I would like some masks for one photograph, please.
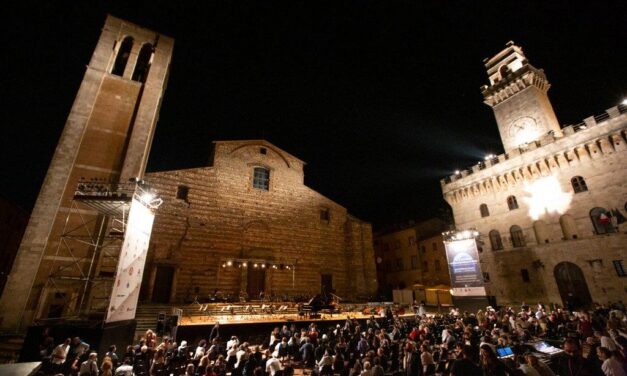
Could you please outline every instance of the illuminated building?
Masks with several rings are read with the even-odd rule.
[[[505,151],[502,155],[490,156],[470,169],[461,171],[441,181],[444,198],[452,206],[457,229],[476,229],[480,232],[481,262],[488,295],[496,297],[498,304],[540,301],[563,304],[570,301],[575,303],[606,302],[624,299],[627,293],[627,244],[626,225],[622,223],[627,215],[627,154],[626,149],[627,107],[623,104],[610,108],[600,115],[588,117],[580,124],[559,126],[547,95],[549,84],[542,70],[531,66],[520,47],[510,42],[503,51],[485,61],[490,83],[482,87],[485,103],[493,109]]]
[[[215,141],[210,166],[197,168],[149,173],[145,178],[159,193],[164,201],[155,219],[141,299],[155,303],[175,303],[190,302],[197,298],[203,302],[216,292],[223,297],[237,297],[243,292],[251,299],[259,299],[261,291],[267,297],[273,295],[282,299],[296,295],[304,295],[308,298],[323,291],[332,292],[345,299],[364,299],[374,293],[377,287],[371,225],[350,215],[346,208],[304,185],[304,162],[264,140]]]
[[[80,181],[86,179],[98,186],[125,184],[130,179],[143,176],[167,80],[174,42],[171,38],[108,15],[86,70],[36,201],[0,301],[0,329],[8,331],[23,330],[35,320],[74,316],[97,312],[102,315],[105,311],[115,266],[105,265],[102,240],[112,232],[111,218],[95,210],[83,208],[74,211],[74,197]],[[64,237],[69,229],[81,228],[83,240],[69,245]],[[102,291],[94,287],[99,281]],[[59,278],[51,284],[52,275]],[[80,215],[68,216],[73,211]]]
[[[412,290],[417,301],[423,300],[429,304],[436,305],[438,301],[442,304],[447,304],[451,302],[449,291],[450,282],[445,251],[444,250],[442,232],[448,229],[448,225],[438,219],[433,219],[419,223],[388,229],[374,234],[375,255],[377,263],[377,273],[381,291],[389,296],[393,289]]]

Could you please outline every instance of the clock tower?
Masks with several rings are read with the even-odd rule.
[[[505,153],[539,139],[548,133],[560,134],[560,127],[547,94],[550,85],[542,69],[535,68],[527,60],[521,48],[511,41],[506,44],[506,48],[491,58],[484,60],[490,83],[481,87],[485,103],[493,109],[503,144]]]

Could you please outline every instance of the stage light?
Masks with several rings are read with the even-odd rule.
[[[627,106],[627,98],[626,98],[622,100],[621,104]]]
[[[256,263],[252,266],[255,268],[259,267],[258,266],[258,264]]]
[[[265,262],[264,264],[263,262],[261,265],[261,268],[265,268],[266,266]]]
[[[226,264],[223,263],[222,266],[224,269],[226,266]]]
[[[247,262],[244,262],[240,265],[242,265],[242,267],[247,267]]]
[[[541,215],[555,213],[561,214],[565,213],[568,209],[572,200],[573,193],[569,192],[563,192],[558,179],[554,176],[549,176],[537,180],[530,184],[525,184],[525,190],[529,195],[529,197],[523,197],[524,201],[528,204],[530,217],[534,220],[540,219]]]
[[[152,192],[144,191],[141,196],[142,200],[146,203],[150,203],[155,197],[155,196]]]
[[[232,266],[233,264],[234,263],[230,260],[226,262],[227,266]]]
[[[287,270],[290,270],[290,266],[288,264],[286,267]]]
[[[460,170],[455,170],[455,175],[459,175],[460,174]]]

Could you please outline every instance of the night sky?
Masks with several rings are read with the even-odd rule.
[[[5,13],[1,78],[3,126],[0,148],[0,195],[30,211],[108,12],[176,39],[172,66],[148,167],[150,171],[206,166],[212,140],[265,139],[308,163],[305,170],[305,184],[344,206],[355,215],[378,225],[433,217],[444,204],[438,180],[456,169],[471,166],[488,153],[503,153],[491,108],[483,104],[479,88],[488,80],[481,60],[500,51],[510,39],[522,46],[532,65],[544,69],[552,86],[549,94],[561,124],[573,124],[619,103],[627,93],[627,1],[530,2],[416,1],[248,2],[224,1],[120,1],[40,2]]]

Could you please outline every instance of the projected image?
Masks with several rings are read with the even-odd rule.
[[[573,192],[563,192],[561,186],[556,176],[548,176],[537,180],[531,183],[525,183],[525,189],[527,196],[523,198],[529,207],[529,215],[534,221],[546,214],[564,214],[568,209],[572,200]]]

